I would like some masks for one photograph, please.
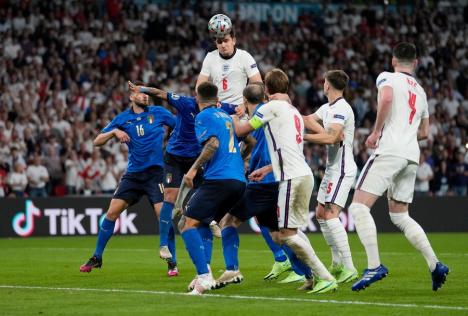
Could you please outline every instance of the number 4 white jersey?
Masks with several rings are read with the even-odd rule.
[[[249,122],[251,126],[257,129],[263,126],[267,141],[274,174],[276,181],[282,181],[292,179],[303,176],[312,175],[311,169],[306,162],[303,152],[304,123],[301,115],[295,107],[285,101],[274,100],[269,102],[258,109],[255,115]]]
[[[259,72],[257,65],[254,59],[247,51],[238,48],[230,59],[223,58],[217,49],[207,54],[204,60],[200,74],[203,75],[208,76],[210,81],[218,87],[218,96],[220,101],[233,104],[238,105],[243,103],[243,90],[247,84],[248,79]]]
[[[410,74],[397,72],[392,73],[388,72],[383,72],[377,77],[376,84],[380,95],[382,86],[390,86],[393,90],[393,100],[391,112],[386,120],[382,131],[382,135],[374,154],[383,155],[391,155],[401,157],[417,163],[419,163],[419,158],[420,152],[417,137],[418,130],[421,120],[429,117],[428,106],[426,94],[423,89],[414,78]]]

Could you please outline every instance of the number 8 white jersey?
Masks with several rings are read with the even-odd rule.
[[[427,98],[423,89],[414,78],[410,74],[397,72],[392,73],[388,72],[383,72],[377,77],[376,84],[380,95],[382,86],[390,86],[393,90],[393,100],[391,112],[385,122],[379,142],[374,154],[396,156],[404,158],[414,162],[419,163],[419,158],[420,152],[417,137],[418,129],[422,118],[429,118]]]
[[[275,178],[278,182],[308,175],[312,175],[311,169],[306,162],[303,152],[304,123],[301,115],[295,107],[285,101],[274,100],[269,102],[258,109],[254,117],[250,120],[250,124],[255,128],[263,126],[267,142]]]

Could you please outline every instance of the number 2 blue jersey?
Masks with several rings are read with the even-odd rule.
[[[167,96],[168,104],[177,109],[176,124],[168,142],[166,149],[167,152],[174,155],[184,157],[197,157],[201,151],[201,147],[197,140],[195,129],[195,117],[200,112],[195,98],[193,97],[182,96],[172,93],[168,93]],[[235,105],[225,103],[221,103],[221,108],[230,115],[235,113]]]
[[[258,169],[271,164],[267,141],[265,137],[264,131],[263,127],[253,131],[251,134],[256,140],[256,144],[252,151],[251,156],[249,163],[249,174]],[[272,183],[276,182],[274,176],[273,172],[269,172],[260,182],[249,182],[252,184],[261,184]],[[256,108],[252,117],[263,104],[261,102]]]
[[[201,145],[211,137],[216,137],[219,142],[219,147],[211,159],[206,163],[204,171],[204,179],[209,180],[226,180],[231,179],[245,182],[244,169],[243,161],[240,152],[237,138],[235,134],[232,118],[224,111],[213,106],[204,109],[196,116],[195,129],[198,141]]]
[[[101,132],[105,133],[117,128],[127,133],[131,141],[127,144],[129,149],[129,153],[127,173],[140,172],[152,166],[157,166],[164,167],[163,158],[163,140],[165,132],[164,125],[174,128],[176,122],[175,117],[167,110],[161,106],[147,106],[142,113],[138,114],[134,112],[132,108],[118,114]]]

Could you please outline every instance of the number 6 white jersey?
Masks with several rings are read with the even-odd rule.
[[[414,78],[410,74],[397,72],[392,73],[388,72],[383,72],[377,77],[376,84],[380,95],[382,87],[387,86],[392,87],[393,91],[393,100],[391,112],[385,122],[379,142],[374,154],[396,156],[404,158],[414,162],[419,163],[419,158],[420,152],[417,137],[418,129],[422,118],[429,118],[427,98],[423,89]]]
[[[258,128],[263,125],[267,142],[275,178],[278,182],[308,175],[312,175],[311,169],[306,162],[303,152],[304,123],[301,115],[297,109],[286,101],[273,100],[259,108],[253,118],[249,121],[253,128]]]

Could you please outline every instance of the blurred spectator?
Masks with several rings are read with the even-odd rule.
[[[39,154],[36,154],[34,157],[33,164],[28,166],[26,172],[29,184],[29,196],[32,198],[43,197],[47,197],[46,184],[49,180],[49,175],[47,170],[42,164],[41,158]]]
[[[468,164],[464,160],[464,152],[460,151],[456,155],[456,161],[451,165],[451,169],[453,188],[455,194],[461,196],[465,196],[467,192],[468,178]]]
[[[160,1],[121,1],[113,0],[81,1],[58,0],[54,1],[0,1],[0,97],[0,161],[5,162],[5,178],[16,164],[26,165],[38,153],[51,177],[47,185],[49,195],[95,193],[110,190],[111,185],[104,178],[112,170],[117,181],[125,170],[128,153],[116,142],[111,142],[102,149],[113,158],[116,169],[107,165],[110,160],[96,159],[92,140],[115,115],[128,107],[127,80],[142,80],[170,91],[191,95],[206,52],[214,48],[205,27],[211,14],[220,12],[212,2],[187,1],[182,11],[180,2]],[[313,113],[326,100],[322,91],[323,75],[326,70],[337,68],[345,70],[351,78],[345,96],[356,112],[355,158],[360,169],[371,152],[363,144],[375,120],[377,105],[376,78],[381,71],[391,71],[391,46],[400,41],[412,41],[418,46],[419,60],[416,77],[427,93],[431,120],[429,140],[421,143],[435,175],[430,182],[430,191],[435,194],[466,194],[466,181],[457,153],[467,145],[468,77],[468,61],[465,20],[457,2],[417,1],[393,11],[375,5],[372,12],[365,6],[342,5],[340,0],[331,7],[326,2],[318,12],[301,14],[297,24],[243,21],[237,12],[231,16],[236,30],[238,46],[249,51],[256,59],[263,74],[274,67],[280,67],[290,76],[292,101],[303,114]],[[326,151],[323,146],[306,144],[306,158],[318,181],[325,166]]]
[[[11,195],[15,197],[24,197],[25,195],[25,190],[28,184],[28,180],[26,175],[24,171],[25,167],[24,165],[18,162],[14,164],[14,170],[9,174],[7,182],[11,190]]]
[[[115,191],[117,187],[118,181],[118,169],[112,156],[109,155],[105,160],[105,164],[102,176],[101,177],[101,185],[102,193],[107,194],[113,194]]]
[[[415,191],[416,195],[423,196],[427,196],[429,193],[429,181],[432,180],[432,179],[434,175],[431,166],[426,162],[426,158],[423,152],[422,154],[421,152],[419,164],[416,177],[415,187]]]

